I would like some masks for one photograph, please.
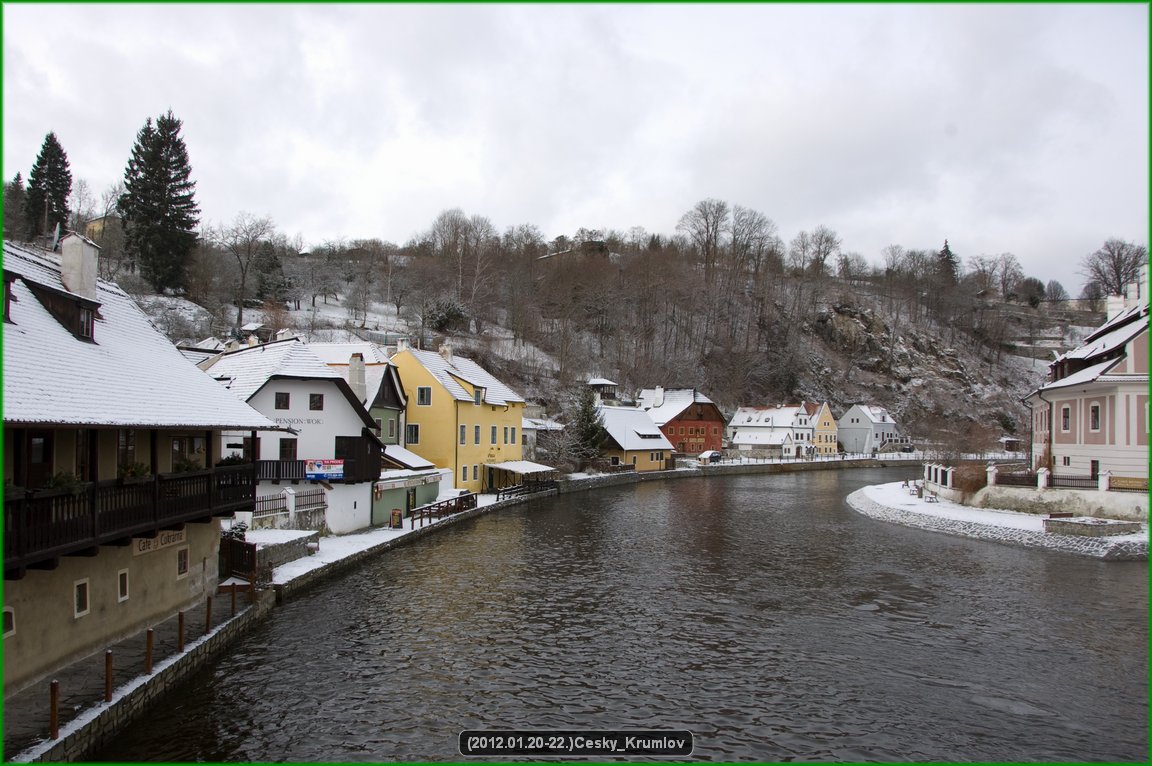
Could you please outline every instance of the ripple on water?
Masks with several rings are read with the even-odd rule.
[[[695,761],[1141,760],[1147,749],[1147,565],[1111,565],[1010,548],[878,524],[845,509],[842,498],[861,484],[891,480],[892,473],[841,473],[668,482],[553,498],[471,521],[394,550],[344,578],[332,580],[287,603],[212,666],[193,679],[100,754],[101,760],[459,761],[455,736],[463,728],[680,728],[696,732]],[[1054,673],[1036,638],[1052,639],[1077,660]]]

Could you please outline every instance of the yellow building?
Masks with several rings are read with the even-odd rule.
[[[399,370],[407,398],[405,444],[408,449],[442,468],[452,468],[456,488],[479,492],[516,484],[519,480],[499,465],[522,460],[521,434],[524,399],[471,360],[453,355],[450,345],[444,344],[438,353],[412,349],[402,342],[392,361]]]
[[[601,405],[598,409],[602,417],[607,438],[600,451],[601,456],[609,459],[612,465],[629,465],[639,472],[668,469],[674,448],[645,411],[638,408]]]
[[[838,422],[832,413],[828,403],[824,403],[818,406],[813,403],[806,403],[814,429],[813,436],[813,445],[816,449],[816,454],[823,456],[838,454]]]

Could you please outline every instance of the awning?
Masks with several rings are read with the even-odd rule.
[[[433,463],[406,449],[397,445],[385,445],[383,451],[385,458],[394,463],[408,469],[425,469],[434,467]]]
[[[554,472],[558,470],[552,467],[536,463],[529,461],[522,460],[518,461],[509,461],[500,463],[488,464],[484,464],[488,467],[503,470],[522,475],[545,472]]]

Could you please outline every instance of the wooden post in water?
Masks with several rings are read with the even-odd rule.
[[[147,675],[152,675],[153,669],[154,628],[148,628],[146,632],[145,663],[145,670]]]
[[[204,631],[205,636],[211,631],[212,607],[212,597],[208,596],[206,600],[205,626]]]
[[[113,653],[111,649],[107,649],[105,656],[105,702],[112,702],[113,672]]]
[[[178,622],[177,629],[178,633],[177,644],[179,653],[183,653],[185,644],[185,612],[181,609],[178,613]]]
[[[50,738],[54,740],[59,738],[59,680],[52,680],[50,686]]]

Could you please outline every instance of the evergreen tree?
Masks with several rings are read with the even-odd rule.
[[[960,269],[959,259],[952,252],[946,239],[943,248],[938,254],[938,259],[937,268],[940,275],[946,283],[953,284],[957,282],[959,277]]]
[[[24,211],[27,235],[29,240],[39,236],[53,234],[58,223],[62,233],[69,217],[68,199],[72,189],[72,179],[67,156],[54,133],[50,132],[46,137],[28,179],[28,185],[24,198]]]
[[[125,191],[119,202],[119,210],[126,229],[126,248],[128,255],[137,265],[141,274],[157,291],[186,288],[186,266],[198,239],[195,230],[199,220],[199,210],[194,198],[195,183],[190,179],[191,171],[186,147],[180,133],[182,123],[170,111],[157,118],[154,126],[150,117],[138,134],[124,176]]]
[[[599,454],[600,447],[607,436],[602,415],[596,408],[594,393],[590,387],[584,386],[579,393],[569,426],[574,438],[573,452],[576,457],[583,460],[590,459]]]
[[[4,184],[3,197],[3,237],[9,239],[21,239],[26,232],[25,201],[26,191],[21,173],[17,172],[13,181]]]

